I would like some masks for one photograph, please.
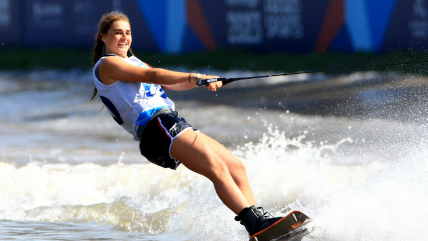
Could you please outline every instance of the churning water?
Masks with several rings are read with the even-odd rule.
[[[388,73],[366,72],[340,76],[304,75],[234,83],[213,93],[201,88],[181,93],[168,93],[176,103],[177,110],[196,128],[218,140],[245,163],[258,204],[275,215],[282,215],[291,209],[299,209],[313,217],[315,229],[308,237],[313,240],[425,240],[428,235],[428,193],[427,98],[426,79]],[[149,163],[138,153],[138,144],[115,123],[99,102],[88,104],[93,88],[90,71],[66,71],[1,72],[0,80],[0,240],[247,240],[246,231],[217,197],[211,182],[181,166],[175,171],[163,169]],[[215,74],[228,77],[261,74],[248,72],[220,72]]]

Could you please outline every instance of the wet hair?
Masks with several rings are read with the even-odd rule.
[[[105,52],[105,45],[103,41],[102,40],[102,35],[107,34],[108,30],[110,29],[114,22],[119,21],[123,21],[128,22],[130,26],[131,25],[127,15],[126,15],[120,12],[115,11],[104,14],[103,16],[102,16],[98,26],[98,32],[96,36],[96,39],[92,54],[93,59],[92,66],[96,66],[95,65],[104,54]],[[94,100],[94,99],[97,94],[98,93],[96,88],[94,88],[93,95],[90,101]],[[134,56],[131,49],[129,49],[130,53]]]

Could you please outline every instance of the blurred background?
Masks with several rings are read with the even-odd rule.
[[[342,56],[338,59],[331,53],[364,53],[369,56],[360,61],[372,61],[378,58],[368,53],[384,54],[401,52],[412,53],[426,49],[428,35],[427,30],[428,16],[427,3],[423,0],[384,0],[368,1],[346,0],[228,0],[220,1],[208,0],[204,1],[192,0],[160,0],[156,1],[128,0],[1,0],[0,5],[0,35],[2,56],[8,56],[8,61],[2,60],[0,68],[52,67],[87,67],[88,52],[93,46],[99,20],[104,13],[114,10],[126,13],[132,21],[133,49],[138,52],[150,53],[153,64],[164,65],[161,56],[157,63],[152,55],[202,53],[214,53],[229,65],[220,65],[221,59],[206,60],[198,56],[198,60],[184,59],[176,60],[172,64],[195,65],[202,67],[213,66],[274,70],[287,69],[289,64],[312,68],[317,67],[313,60],[318,64],[336,64],[340,62],[356,61],[354,57]],[[51,61],[47,60],[39,61],[44,52],[53,49],[57,50],[49,53]],[[280,54],[267,62],[258,60],[264,55]],[[296,56],[313,56],[308,59],[289,60],[288,55]],[[240,60],[231,67],[229,57]],[[56,55],[67,55],[67,58],[61,59]],[[24,51],[17,58],[18,50]],[[72,49],[73,53],[57,51],[64,51]],[[230,51],[230,55],[220,55]],[[30,57],[38,59],[31,62]],[[12,48],[14,54],[8,53]]]
[[[139,154],[138,145],[111,117],[98,99],[89,104],[93,89],[91,53],[99,20],[104,13],[115,10],[127,14],[131,22],[133,39],[132,48],[137,57],[153,66],[179,71],[211,74],[223,77],[239,77],[312,71],[321,72],[237,81],[214,92],[199,88],[181,92],[167,92],[179,111],[192,125],[220,142],[244,162],[258,203],[277,217],[292,209],[300,209],[315,219],[315,230],[307,237],[312,240],[426,240],[428,220],[427,155],[428,87],[427,82],[428,0],[0,0],[0,240],[247,240],[244,228],[233,220],[234,215],[218,199],[210,181],[181,167],[177,171],[165,170],[151,164]]]
[[[180,53],[192,51],[201,51],[236,48],[266,52],[280,51],[292,53],[304,53],[330,51],[356,52],[361,51],[381,52],[397,50],[421,50],[426,46],[428,33],[426,31],[428,16],[426,2],[422,0],[379,0],[375,1],[335,0],[304,1],[294,0],[227,0],[223,1],[171,0],[146,1],[140,0],[22,0],[1,0],[0,5],[0,32],[2,45],[38,48],[71,47],[92,48],[96,27],[101,15],[112,10],[122,11],[128,15],[132,23],[135,49],[146,51],[166,53]]]

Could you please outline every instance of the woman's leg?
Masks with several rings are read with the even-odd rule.
[[[250,186],[247,174],[245,165],[222,145],[218,142],[210,137],[204,134],[199,132],[200,133],[196,133],[203,138],[211,149],[217,153],[221,159],[227,166],[232,177],[237,185],[244,195],[247,200],[250,204],[250,206],[253,205],[257,206],[252,190]]]
[[[191,170],[208,178],[213,182],[215,189],[219,197],[227,207],[237,214],[246,207],[253,205],[246,197],[238,186],[235,179],[241,180],[237,177],[233,178],[227,163],[233,168],[237,164],[231,165],[235,162],[229,160],[225,161],[221,158],[228,156],[227,154],[222,152],[228,151],[219,147],[221,145],[201,133],[195,133],[193,130],[189,129],[182,133],[175,139],[171,148],[171,156],[180,160],[182,164]],[[234,174],[236,177],[238,174]]]

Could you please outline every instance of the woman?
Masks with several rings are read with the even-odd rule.
[[[279,218],[269,218],[256,207],[256,202],[251,190],[244,165],[224,147],[214,140],[193,128],[174,110],[174,103],[165,94],[163,89],[181,91],[196,87],[196,80],[207,78],[219,78],[215,76],[178,72],[157,68],[152,68],[135,57],[130,48],[132,41],[130,22],[126,15],[118,12],[112,12],[104,15],[101,19],[93,53],[93,71],[95,87],[92,101],[98,93],[102,101],[116,122],[132,135],[140,142],[140,151],[149,161],[166,168],[176,169],[180,163],[195,172],[205,176],[213,182],[216,192],[223,203],[237,215],[235,219],[245,226],[250,235],[257,233],[275,222]],[[215,91],[222,86],[221,82],[213,82],[206,86],[209,90]],[[128,58],[128,51],[132,56]]]

